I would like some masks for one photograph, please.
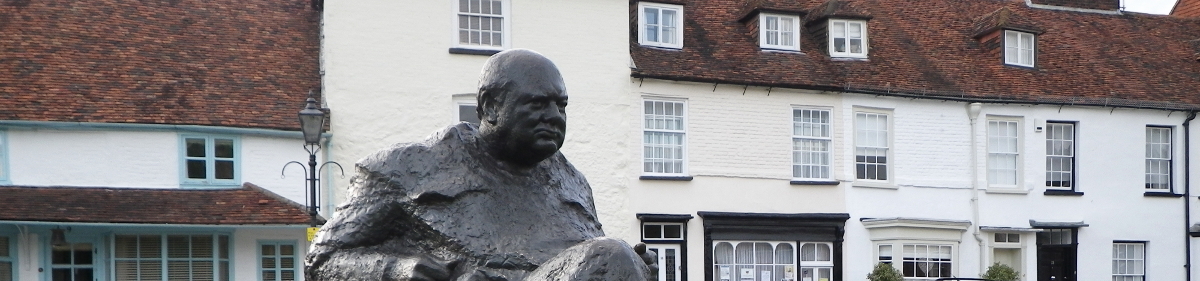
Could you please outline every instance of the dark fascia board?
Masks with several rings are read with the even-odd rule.
[[[1183,194],[1179,194],[1167,192],[1145,192],[1144,195],[1146,197],[1158,197],[1175,198],[1179,198],[1184,196]]]
[[[682,5],[686,5],[688,1],[680,0],[660,0],[648,1],[634,0],[630,0],[628,4],[635,5],[641,2],[647,2],[654,3],[667,4]]]
[[[738,19],[738,22],[745,23],[752,19],[761,13],[771,13],[778,14],[795,15],[802,18],[808,13],[806,11],[798,10],[759,7],[751,10],[744,15]]]
[[[688,214],[657,214],[637,213],[637,218],[643,222],[676,222],[685,223],[689,221],[694,217]]]
[[[757,224],[754,222],[769,222],[773,224],[789,225],[794,224],[803,224],[815,222],[830,222],[843,223],[851,217],[846,213],[795,213],[791,214],[779,213],[745,213],[723,212],[708,212],[702,211],[697,213],[704,220],[706,225],[735,224]]]
[[[1082,196],[1085,194],[1082,192],[1080,192],[1072,190],[1062,190],[1048,189],[1044,191],[1043,195],[1056,196]]]
[[[1069,228],[1088,227],[1089,225],[1082,221],[1076,222],[1041,222],[1034,220],[1029,220],[1030,226],[1036,228]]]

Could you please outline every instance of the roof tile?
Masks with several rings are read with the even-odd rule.
[[[304,206],[247,182],[239,189],[169,189],[78,187],[50,187],[0,186],[0,195],[5,198],[6,204],[0,204],[0,221],[35,221],[91,223],[176,224],[213,225],[278,224],[299,225],[307,224],[311,221]]]

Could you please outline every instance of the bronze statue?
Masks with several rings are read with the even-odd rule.
[[[357,164],[357,174],[351,181],[350,198],[319,232],[306,258],[306,277],[308,281],[404,280],[654,280],[655,255],[639,245],[637,252],[623,241],[603,237],[587,180],[558,151],[565,139],[567,96],[564,81],[553,62],[531,50],[514,49],[499,53],[487,60],[480,79],[477,112],[481,120],[479,128],[465,122],[440,130],[421,143],[400,144],[366,157]]]

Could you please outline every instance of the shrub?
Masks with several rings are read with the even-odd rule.
[[[871,281],[903,281],[903,277],[899,271],[889,264],[883,263],[878,263],[874,268],[872,272],[868,274],[867,278]]]
[[[980,277],[982,278],[997,281],[1017,281],[1020,277],[1020,273],[1014,269],[1007,265],[996,263],[987,268],[986,272]]]

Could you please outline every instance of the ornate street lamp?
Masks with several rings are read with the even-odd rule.
[[[323,163],[318,170],[316,159],[316,153],[321,149],[320,142],[326,124],[328,108],[320,108],[313,92],[310,91],[305,108],[299,111],[298,115],[302,132],[305,142],[304,146],[309,155],[306,180],[308,185],[306,196],[308,200],[308,209],[310,217],[310,226],[315,227],[319,225],[318,218],[318,189],[320,180],[318,172],[324,168],[327,164],[335,164],[341,171],[342,168],[340,164],[330,161]],[[290,161],[284,168],[293,163],[300,164],[303,168],[303,164],[297,161]]]

